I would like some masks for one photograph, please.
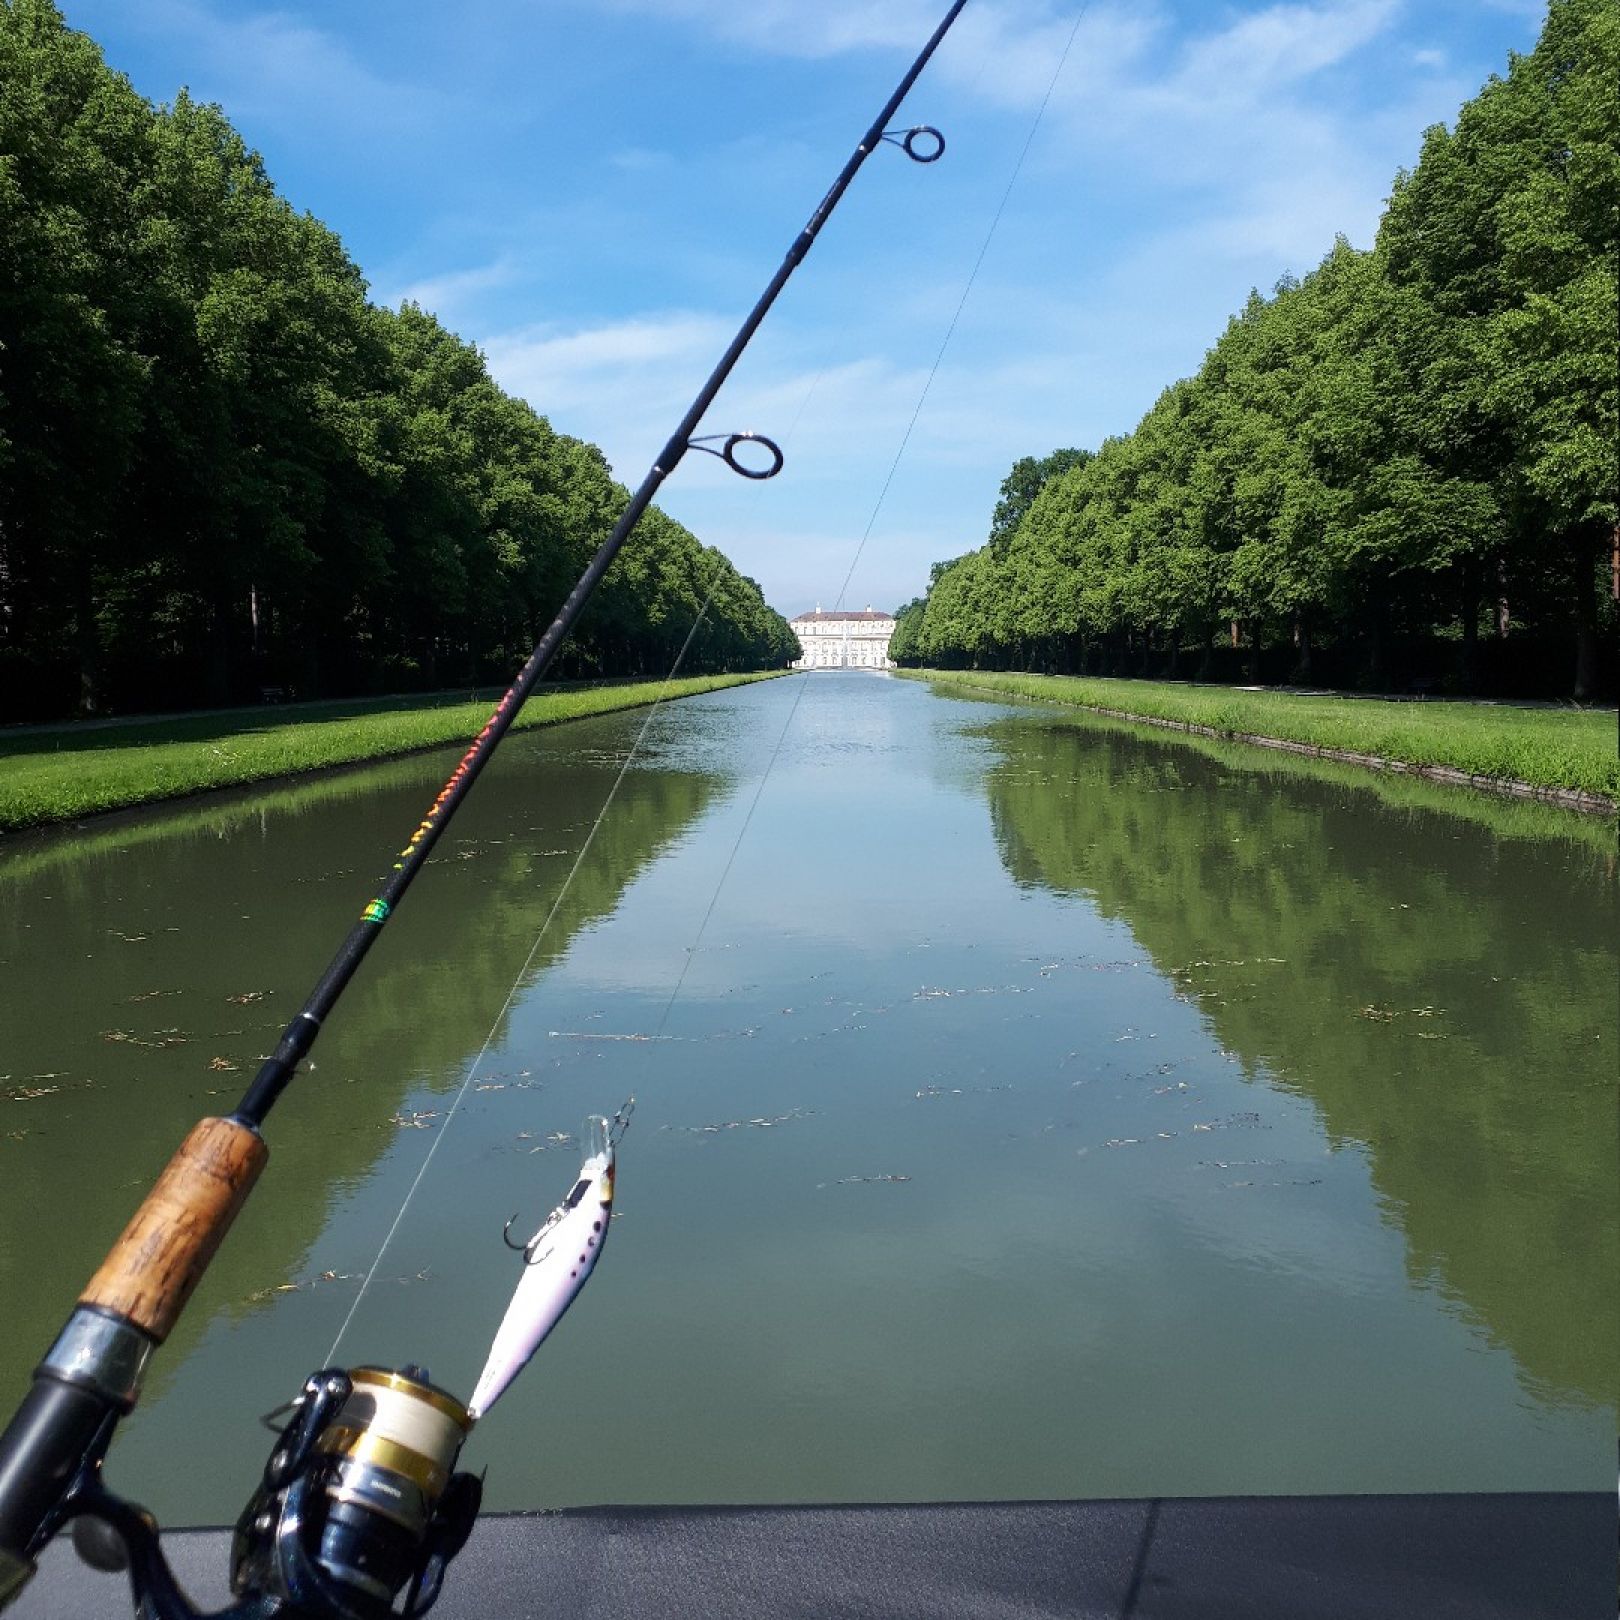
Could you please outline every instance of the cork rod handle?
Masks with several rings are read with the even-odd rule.
[[[232,1119],[206,1118],[192,1129],[79,1298],[81,1304],[106,1309],[125,1317],[160,1342],[166,1338],[267,1161],[269,1149],[254,1130]]]

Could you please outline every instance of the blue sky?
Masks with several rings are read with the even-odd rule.
[[[944,8],[944,0],[324,0],[61,0],[66,13],[149,98],[168,101],[180,85],[223,106],[288,198],[338,230],[380,301],[415,298],[485,351],[495,377],[566,431],[598,442],[625,483],[637,481],[827,185]],[[1203,5],[1181,0],[1093,0],[844,601],[891,607],[924,588],[929,564],[982,543],[999,484],[1013,459],[1128,431],[1166,383],[1193,370],[1250,288],[1310,270],[1340,232],[1367,246],[1396,168],[1414,162],[1425,126],[1443,120],[1537,36],[1543,7],[1534,0],[1308,0],[1304,3]],[[709,429],[756,428],[783,441],[787,467],[773,483],[744,483],[707,457],[687,457],[661,504],[760,581],[771,603],[788,614],[836,599],[1078,8],[1055,0],[974,0],[903,110],[904,121],[938,123],[950,143],[943,161],[924,168],[887,149],[871,159],[708,417]]]

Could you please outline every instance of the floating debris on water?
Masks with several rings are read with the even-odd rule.
[[[431,1122],[440,1116],[440,1110],[418,1110],[407,1113],[403,1112],[392,1114],[386,1122],[401,1128],[426,1129],[431,1127]]]
[[[221,1056],[215,1056],[206,1067],[213,1072],[235,1072],[240,1068],[237,1063]]]
[[[817,1183],[818,1190],[831,1186],[840,1186],[876,1183],[908,1183],[913,1178],[907,1174],[898,1174],[886,1173],[867,1176],[859,1175],[840,1178],[833,1182]]]
[[[476,1092],[494,1092],[510,1089],[532,1089],[540,1083],[524,1076],[514,1079],[489,1079],[476,1083],[472,1089]]]
[[[948,1096],[981,1095],[1012,1091],[1014,1087],[1009,1083],[979,1087],[957,1087],[931,1086],[918,1089],[915,1094],[916,1099],[921,1099]]]
[[[129,1031],[116,1029],[101,1032],[101,1038],[110,1043],[127,1044],[149,1049],[161,1050],[188,1043],[190,1037],[176,1027],[152,1032],[156,1038],[151,1040],[143,1039]]]
[[[1196,1123],[1191,1127],[1194,1132],[1210,1132],[1221,1129],[1234,1128],[1262,1128],[1260,1115],[1256,1112],[1242,1112],[1212,1121]]]
[[[1221,1184],[1221,1190],[1231,1190],[1247,1188],[1276,1188],[1288,1186],[1312,1186],[1322,1184],[1323,1177],[1268,1181],[1240,1180]]]
[[[325,1270],[311,1278],[275,1285],[257,1290],[245,1296],[247,1302],[256,1303],[284,1294],[309,1291],[321,1286],[337,1282],[359,1282],[364,1279],[365,1273],[339,1273],[334,1270]],[[431,1280],[430,1267],[412,1274],[398,1276],[389,1280],[402,1285]]]
[[[714,1134],[742,1128],[769,1128],[813,1115],[816,1110],[796,1108],[782,1115],[767,1117],[761,1116],[693,1126],[666,1124],[659,1128],[664,1131],[674,1131],[692,1134]]]
[[[955,998],[976,995],[1015,994],[1026,993],[1032,987],[1017,985],[985,986],[950,989],[924,986],[911,996],[912,1001]]]
[[[247,991],[227,996],[225,1000],[229,1003],[236,1005],[248,1005],[264,1000],[266,996],[273,993],[265,991]]]
[[[643,1033],[607,1033],[553,1030],[548,1032],[551,1038],[561,1038],[586,1041],[609,1042],[629,1042],[644,1043],[656,1041],[675,1041],[682,1038],[669,1035],[655,1035]]]
[[[721,1030],[706,1035],[690,1036],[638,1033],[605,1033],[578,1031],[548,1031],[550,1037],[589,1042],[665,1043],[714,1041],[749,1038],[758,1034],[757,1026],[734,1030]]]
[[[1040,978],[1048,978],[1058,971],[1064,969],[1080,971],[1112,973],[1138,970],[1142,965],[1141,960],[1126,960],[1122,959],[1094,961],[1084,957],[1043,962],[1038,971]],[[1024,957],[1025,961],[1038,961],[1038,958]]]
[[[1172,971],[1172,975],[1183,975],[1200,968],[1259,965],[1285,965],[1287,958],[1257,957],[1246,959],[1198,959]]]
[[[41,1087],[22,1086],[7,1089],[5,1096],[9,1101],[30,1101],[59,1092],[63,1088],[53,1085]]]
[[[857,1033],[869,1027],[863,1022],[852,1021],[811,1033],[793,1037],[793,1044],[801,1044],[823,1040],[845,1033]],[[882,1011],[887,1009],[877,1009]]]
[[[546,1134],[533,1146],[524,1150],[531,1154],[545,1152],[573,1144],[575,1139],[571,1134],[559,1131],[553,1131]],[[534,1142],[534,1133],[526,1130],[517,1133],[515,1140],[519,1142]]]
[[[141,1003],[162,997],[180,995],[185,992],[180,989],[165,990],[159,989],[154,989],[149,991],[125,997],[126,1003],[132,1004]]]

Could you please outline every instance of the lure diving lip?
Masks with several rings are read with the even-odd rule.
[[[611,1121],[596,1115],[586,1120],[585,1155],[573,1187],[561,1203],[522,1248],[524,1267],[468,1406],[470,1417],[480,1419],[516,1378],[586,1284],[605,1244],[611,1220],[617,1143],[632,1104],[627,1104]]]

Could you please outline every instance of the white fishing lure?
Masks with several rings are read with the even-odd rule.
[[[518,1375],[584,1287],[605,1244],[611,1219],[617,1144],[633,1106],[633,1097],[610,1121],[596,1115],[585,1121],[585,1155],[573,1188],[527,1243],[520,1246],[511,1242],[508,1221],[506,1237],[509,1247],[522,1248],[524,1271],[497,1332],[467,1410],[475,1420],[483,1416]]]

